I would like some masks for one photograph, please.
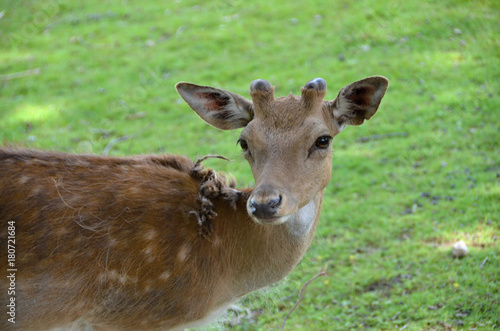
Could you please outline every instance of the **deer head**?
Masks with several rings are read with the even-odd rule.
[[[274,88],[268,81],[260,79],[252,82],[250,86],[251,100],[237,94],[211,87],[182,82],[176,85],[178,93],[203,120],[217,128],[224,130],[243,128],[238,141],[251,168],[255,181],[255,186],[247,202],[247,213],[257,222],[263,224],[280,224],[285,222],[295,213],[323,191],[330,179],[332,164],[332,139],[348,125],[359,125],[373,116],[376,112],[388,86],[388,80],[381,76],[373,76],[353,83],[344,87],[333,101],[324,100],[327,85],[325,79],[317,78],[310,81],[302,88],[301,96],[274,97]]]

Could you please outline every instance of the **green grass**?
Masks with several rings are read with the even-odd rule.
[[[180,80],[224,88],[248,96],[249,82],[263,77],[276,86],[276,95],[298,94],[304,83],[317,76],[327,79],[330,99],[347,83],[375,74],[387,76],[391,84],[377,116],[363,126],[347,128],[334,142],[333,177],[325,195],[320,223],[313,244],[302,262],[284,282],[243,299],[241,305],[261,315],[250,319],[242,312],[234,330],[278,330],[287,312],[293,307],[302,284],[326,267],[327,275],[310,283],[298,308],[292,312],[286,324],[286,330],[340,330],[363,329],[386,330],[488,330],[500,327],[500,246],[500,97],[500,1],[436,1],[376,0],[344,1],[227,0],[201,2],[192,0],[163,1],[55,0],[42,1],[8,1],[0,5],[0,142],[60,151],[103,153],[108,145],[110,155],[169,152],[196,157],[214,152],[229,157],[235,162],[207,161],[210,167],[236,175],[241,186],[252,184],[251,172],[235,144],[239,133],[218,131],[203,123],[180,99],[173,86]],[[461,260],[451,259],[451,244],[464,239],[471,253]],[[40,73],[10,80],[6,75],[40,68]],[[357,139],[380,134],[395,134],[384,139],[362,142]]]

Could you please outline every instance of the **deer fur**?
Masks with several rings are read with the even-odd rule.
[[[201,161],[193,162],[184,156],[160,155],[113,157],[68,154],[0,147],[0,265],[4,273],[10,268],[7,263],[8,224],[15,225],[15,282],[16,324],[9,322],[5,316],[0,321],[0,330],[48,330],[81,322],[100,330],[177,330],[206,323],[244,295],[283,279],[297,265],[309,246],[318,222],[323,195],[331,173],[331,139],[347,125],[358,125],[375,114],[387,87],[387,79],[375,76],[354,83],[341,90],[335,101],[324,101],[326,82],[319,78],[304,85],[301,95],[274,99],[274,88],[265,80],[254,81],[250,88],[251,100],[227,91],[188,83],[178,83],[177,89],[186,102],[208,123],[222,129],[244,128],[239,139],[256,181],[253,189],[237,190],[235,181],[202,166]],[[5,279],[0,284],[3,308],[13,295],[7,295],[9,284]]]

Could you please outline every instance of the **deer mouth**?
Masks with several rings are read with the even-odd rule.
[[[259,218],[254,216],[250,214],[251,218],[257,223],[264,225],[277,225],[282,224],[288,221],[290,215],[282,216],[276,216],[264,218]]]

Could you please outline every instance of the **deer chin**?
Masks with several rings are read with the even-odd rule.
[[[288,221],[293,214],[282,216],[275,216],[267,218],[258,218],[249,213],[250,217],[257,223],[263,225],[279,225],[284,223]]]

